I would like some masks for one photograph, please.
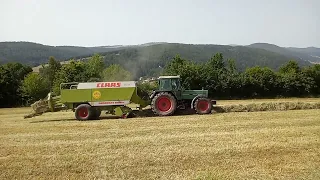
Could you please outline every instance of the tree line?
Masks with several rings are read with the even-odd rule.
[[[217,99],[254,98],[292,97],[317,96],[320,94],[320,65],[316,64],[311,66],[301,68],[296,61],[290,61],[282,66],[276,71],[266,67],[255,66],[242,71],[238,70],[234,60],[228,59],[226,60],[221,53],[217,53],[211,59],[204,63],[196,62],[182,58],[178,55],[173,58],[164,68],[160,75],[180,75],[182,80],[182,84],[185,89],[208,89],[210,96]],[[23,65],[19,63],[8,63],[0,66],[0,107],[14,107],[28,105],[36,101],[45,97],[49,92],[53,92],[56,96],[60,94],[60,84],[66,82],[84,82],[107,81],[130,80],[135,80],[132,73],[118,64],[105,64],[102,56],[96,54],[87,61],[78,61],[72,60],[67,64],[61,65],[54,57],[50,57],[47,65],[42,65],[38,73],[33,72],[31,67]],[[155,87],[146,84],[142,84],[141,88],[147,91]]]
[[[320,65],[317,64],[301,68],[296,61],[292,60],[281,66],[278,71],[273,70],[267,67],[263,67],[257,66],[248,68],[244,71],[239,71],[236,66],[234,60],[230,59],[225,60],[221,53],[217,53],[208,61],[204,63],[195,63],[189,60],[183,59],[179,56],[177,56],[166,66],[165,73],[169,75],[179,74],[181,76],[183,86],[187,89],[197,89],[201,88],[208,89],[210,96],[218,99],[225,98],[229,99],[240,98],[263,98],[286,97],[294,97],[317,96],[320,94]]]
[[[45,98],[48,93],[51,92],[55,95],[60,95],[60,84],[67,82],[86,82],[105,81],[128,80],[132,80],[132,74],[116,63],[106,67],[101,56],[97,54],[93,56],[86,62],[82,61],[70,60],[68,64],[61,65],[54,57],[50,57],[47,65],[42,65],[38,73],[33,72],[31,67],[17,63],[8,63],[0,66],[0,107],[14,107],[28,105],[40,99]]]

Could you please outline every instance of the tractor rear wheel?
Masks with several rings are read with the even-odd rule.
[[[87,104],[81,104],[76,108],[75,113],[76,119],[81,120],[79,121],[87,120],[91,119],[92,115],[94,114],[91,106]]]
[[[210,99],[204,98],[198,98],[195,102],[194,104],[194,108],[198,114],[207,114],[211,113],[212,109],[212,103]]]
[[[177,106],[177,102],[174,96],[167,92],[160,92],[152,99],[151,106],[152,111],[156,114],[161,116],[165,116],[172,115],[175,111]]]

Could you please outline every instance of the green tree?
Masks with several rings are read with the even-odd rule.
[[[225,69],[224,57],[223,57],[222,53],[218,53],[216,54],[208,61],[208,65],[210,68],[210,69],[218,71],[224,71]]]
[[[48,90],[46,79],[38,74],[36,73],[29,73],[24,79],[22,85],[22,89],[21,87],[24,96],[28,98],[29,102],[31,103],[40,99],[43,99],[49,92],[49,88]]]
[[[272,96],[276,94],[277,81],[278,81],[276,74],[271,69],[266,67],[262,68],[258,66],[252,68],[248,68],[245,72],[245,75],[247,79],[247,91],[251,93],[251,96],[255,96],[264,97]]]
[[[231,98],[233,97],[240,98],[244,96],[245,88],[244,90],[245,84],[245,80],[244,75],[239,72],[238,72],[235,61],[233,59],[229,59],[227,63],[226,71],[221,75],[225,76],[222,78],[224,83],[225,83],[225,87],[222,91],[224,92],[222,93],[221,93],[220,97],[227,98]]]
[[[181,83],[184,88],[189,89],[201,86],[202,82],[198,80],[201,80],[200,72],[201,74],[201,67],[193,62],[181,58],[180,55],[176,55],[172,60],[173,61],[169,62],[165,68],[163,75],[180,75],[182,81]]]
[[[234,59],[228,59],[227,65],[227,69],[228,73],[232,75],[233,74],[237,74],[238,72],[237,71],[236,64]]]
[[[163,73],[163,75],[178,75],[183,76],[183,72],[184,70],[190,62],[186,60],[181,58],[180,55],[176,55],[165,67],[165,69]],[[182,79],[184,79],[183,77]]]
[[[316,84],[313,78],[302,72],[301,69],[295,61],[289,61],[288,63],[281,67],[280,68],[278,75],[280,79],[280,86],[282,90],[281,94],[284,96],[301,96],[310,94],[316,85]]]
[[[227,78],[227,69],[226,69],[223,55],[221,53],[217,53],[206,63],[203,65],[201,73],[201,79],[203,79],[204,80],[206,85],[205,88],[209,90],[213,95],[218,96],[222,96],[225,94],[225,90],[228,89],[228,85],[226,80]]]
[[[87,63],[87,65],[86,72],[88,77],[90,77],[89,81],[96,81],[101,79],[102,77],[102,73],[105,68],[105,64],[104,64],[102,56],[98,55],[100,54],[95,54],[95,55],[91,57]]]
[[[85,63],[79,61],[79,62],[72,60],[71,60],[69,64],[66,64],[61,67],[60,71],[57,72],[55,78],[53,92],[56,94],[60,94],[60,85],[61,83],[76,82],[85,82],[89,80],[91,78],[86,75],[86,69],[87,67]]]
[[[60,62],[56,61],[54,57],[50,56],[52,57],[49,57],[49,61],[47,66],[43,65],[42,64],[42,68],[39,69],[39,73],[44,79],[45,77],[44,81],[48,83],[48,89],[51,90],[52,90],[56,74],[61,68],[61,66]]]
[[[290,73],[286,74],[280,74],[280,83],[282,92],[278,93],[281,94],[284,96],[291,97],[297,97],[311,94],[312,89],[314,89],[315,85],[315,83],[313,79],[309,77],[302,73]]]
[[[112,64],[114,65],[111,65],[103,71],[103,80],[106,81],[127,81],[132,80],[132,74],[128,71],[124,69],[124,68],[117,64]]]
[[[285,73],[298,73],[302,70],[301,69],[296,61],[290,60],[292,61],[290,61],[284,65],[280,67],[280,68],[279,72],[284,74]]]
[[[315,64],[315,65],[304,68],[302,71],[303,74],[310,78],[315,82],[315,86],[313,87],[311,91],[312,91],[312,94],[317,95],[319,95],[320,93],[320,64]]]
[[[0,67],[0,107],[11,107],[16,106],[23,105],[24,102],[21,93],[21,88],[22,81],[27,74],[31,72],[32,72],[32,68],[28,66],[25,66],[19,63],[8,63],[1,66]]]

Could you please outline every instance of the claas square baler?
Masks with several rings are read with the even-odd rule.
[[[75,115],[78,120],[82,120],[95,119],[99,117],[102,110],[104,110],[111,114],[123,117],[127,117],[131,113],[131,109],[126,106],[131,103],[139,105],[139,109],[146,107],[150,102],[143,100],[138,96],[136,82],[134,81],[122,81],[120,82],[97,82],[75,83],[62,83],[60,87],[60,102],[64,104],[68,109],[72,109],[75,111]]]

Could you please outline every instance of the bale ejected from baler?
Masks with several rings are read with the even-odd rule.
[[[44,100],[41,100],[32,105],[34,113],[24,117],[27,118],[47,112],[54,112],[66,109],[72,109],[75,113],[76,119],[83,120],[98,119],[101,114],[101,111],[124,118],[128,117],[133,110],[127,106],[130,104],[137,104],[139,109],[140,110],[150,105],[153,112],[160,116],[165,116],[172,115],[178,109],[192,108],[199,114],[206,114],[211,113],[212,107],[215,101],[208,99],[208,90],[185,90],[181,87],[180,76],[160,76],[158,79],[159,88],[153,92],[147,100],[145,100],[138,96],[138,88],[135,81],[103,82],[90,82],[80,83],[76,82],[68,83],[62,83],[60,86],[61,95],[53,97],[50,93]]]

